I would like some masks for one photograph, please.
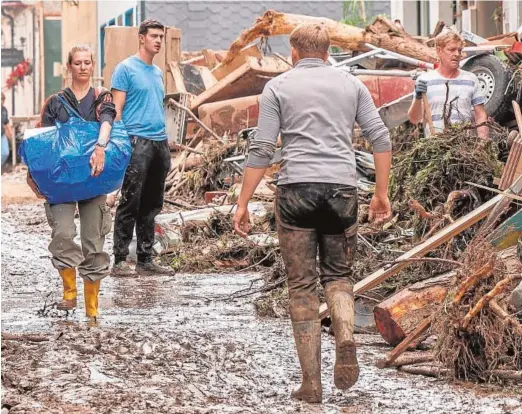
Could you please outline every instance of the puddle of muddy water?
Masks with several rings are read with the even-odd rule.
[[[322,344],[324,404],[315,406],[289,400],[289,393],[299,382],[300,374],[288,320],[256,318],[252,298],[229,301],[215,300],[249,286],[256,275],[184,275],[130,279],[107,278],[103,281],[100,302],[102,317],[98,327],[86,326],[83,316],[83,297],[79,298],[80,308],[67,318],[63,312],[51,311],[44,317],[36,315],[46,299],[50,302],[59,299],[60,282],[48,258],[47,247],[49,234],[46,224],[27,224],[29,219],[35,222],[44,213],[37,208],[23,206],[4,210],[2,217],[2,331],[39,333],[50,338],[48,342],[2,341],[2,403],[12,408],[9,413],[355,413],[522,413],[522,397],[514,395],[480,395],[467,388],[450,385],[440,380],[401,374],[393,369],[379,370],[374,365],[387,349],[374,344],[382,341],[378,335],[357,335],[361,368],[360,380],[351,390],[343,392],[333,388],[333,340],[324,332]]]

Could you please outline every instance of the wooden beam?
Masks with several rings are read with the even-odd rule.
[[[257,45],[255,44],[251,44],[241,50],[237,56],[231,61],[227,64],[224,65],[221,63],[216,66],[212,69],[212,73],[218,81],[245,63],[247,57],[256,57],[260,59],[263,57]]]
[[[431,323],[431,317],[427,317],[398,345],[389,353],[387,354],[386,358],[378,361],[376,365],[380,368],[388,367],[403,353],[407,350],[412,343],[417,339],[430,327]]]
[[[409,264],[406,260],[411,258],[423,256],[470,227],[488,215],[498,202],[504,199],[504,195],[498,195],[471,212],[452,223],[425,241],[399,257],[396,261],[402,261],[397,264],[381,268],[361,281],[355,284],[354,289],[354,294],[360,294],[378,285],[404,268]],[[322,304],[319,310],[321,319],[328,315],[327,304]]]

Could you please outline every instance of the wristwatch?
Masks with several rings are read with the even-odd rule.
[[[96,144],[96,146],[103,148],[106,148],[107,144],[107,141],[98,141]]]

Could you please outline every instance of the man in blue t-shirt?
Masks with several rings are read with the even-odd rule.
[[[135,228],[137,239],[137,257],[136,272],[140,274],[163,274],[172,272],[152,262],[152,249],[154,242],[154,234],[155,218],[163,207],[165,182],[170,166],[170,155],[165,128],[163,72],[153,63],[153,58],[160,50],[164,35],[164,26],[157,20],[147,19],[142,22],[139,28],[139,49],[137,53],[123,61],[116,67],[111,80],[113,99],[118,115],[116,119],[123,119],[133,147],[133,153],[125,175],[121,191],[121,200],[116,212],[114,228],[114,250],[115,261],[112,274],[118,276],[128,276],[135,273],[126,261],[129,252],[129,247]]]

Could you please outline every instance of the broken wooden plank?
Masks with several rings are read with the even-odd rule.
[[[181,30],[177,28],[170,27],[166,29],[165,38],[165,94],[177,93],[174,79],[171,73],[170,74],[171,68],[170,63],[172,62],[177,63],[181,61]],[[185,90],[180,92],[186,92]]]
[[[488,216],[486,220],[479,231],[487,234],[493,227],[497,221],[507,210],[512,202],[511,198],[504,197],[493,209]],[[522,175],[521,173],[514,182],[508,189],[504,190],[505,193],[520,195],[522,195]]]
[[[266,57],[260,60],[253,57],[248,57],[245,63],[235,70],[224,77],[212,87],[194,98],[191,103],[191,109],[195,111],[201,104],[212,102],[260,94],[268,81],[272,78],[288,70],[289,66],[277,58],[270,57]]]
[[[392,51],[427,62],[432,63],[437,61],[436,50],[418,42],[414,39],[400,27],[384,17],[377,17],[372,24],[363,29],[348,25],[326,18],[282,13],[271,10],[267,10],[262,17],[258,18],[254,26],[242,32],[238,38],[231,45],[228,53],[222,63],[226,65],[236,57],[244,47],[260,37],[279,35],[289,35],[298,25],[316,23],[324,25],[329,33],[332,46],[341,46],[344,50],[359,51],[367,50],[363,44],[368,43]]]
[[[212,69],[212,73],[218,81],[222,79],[227,75],[235,70],[241,66],[246,62],[247,57],[254,57],[260,59],[263,57],[260,50],[256,44],[252,44],[242,49],[231,61],[225,64],[221,63]]]
[[[390,352],[389,352],[385,358],[378,361],[376,365],[380,368],[388,367],[403,353],[407,350],[412,343],[417,339],[430,327],[431,323],[431,317],[427,317],[399,344]]]
[[[504,199],[504,195],[498,195],[471,212],[452,223],[422,243],[397,258],[398,264],[383,267],[378,270],[354,285],[354,294],[362,293],[378,285],[404,268],[408,265],[407,259],[423,256],[462,232],[488,215],[498,202]],[[320,319],[326,317],[328,313],[327,305],[323,303],[320,307]]]
[[[449,284],[456,274],[455,270],[433,278],[423,281],[406,288],[377,305],[374,309],[374,315],[377,328],[382,337],[392,346],[399,344],[423,319],[432,314],[438,305],[443,302],[447,294]]]
[[[230,136],[236,136],[241,130],[252,127],[257,126],[259,110],[260,95],[249,96],[221,101],[201,105],[197,111],[201,121],[220,136],[227,134]]]

